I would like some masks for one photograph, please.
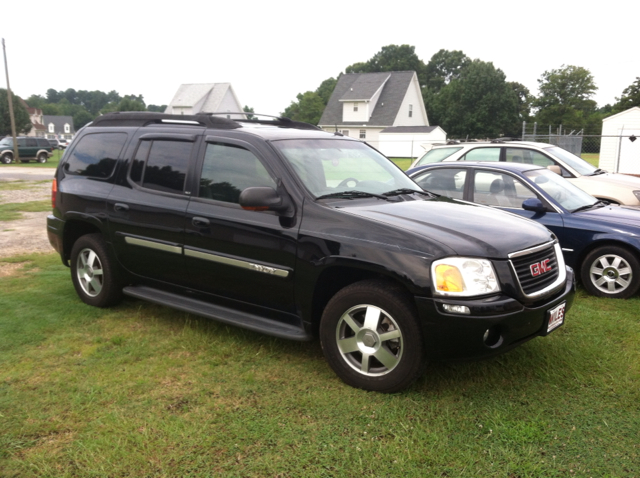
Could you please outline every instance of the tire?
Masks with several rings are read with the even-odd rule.
[[[640,286],[640,263],[635,255],[625,248],[617,246],[602,246],[590,252],[585,258],[581,267],[581,280],[586,290],[591,294],[596,296],[626,299],[636,294]]]
[[[40,153],[37,158],[37,161],[40,163],[46,163],[48,159],[48,155],[45,153]]]
[[[413,305],[401,290],[383,281],[367,280],[350,285],[339,291],[329,302],[323,313],[320,325],[320,340],[326,360],[337,375],[348,385],[366,390],[391,393],[403,390],[421,375],[424,365],[424,343],[421,329]]]
[[[8,154],[4,154],[1,158],[1,162],[4,164],[10,164],[12,161],[12,155]]]
[[[76,241],[71,251],[71,273],[74,286],[78,295],[83,302],[96,307],[106,307],[117,304],[122,298],[122,289],[116,264],[112,259],[105,243],[101,235],[96,233],[83,236]]]

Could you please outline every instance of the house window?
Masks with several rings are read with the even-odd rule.
[[[345,136],[349,136],[349,130],[342,130],[341,133]]]
[[[48,125],[48,129],[49,133],[55,133],[55,127],[53,123],[51,123]]]
[[[360,130],[359,133],[359,138],[362,139],[366,139],[366,130]]]
[[[353,106],[353,110],[354,112],[358,112],[358,103],[354,103]]]
[[[413,105],[410,104],[409,106],[408,117],[410,117],[411,118],[413,114]]]
[[[70,134],[70,126],[69,124],[65,124],[64,127],[64,132],[68,134],[69,132]]]

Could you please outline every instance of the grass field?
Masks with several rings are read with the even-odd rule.
[[[60,150],[53,150],[53,156],[45,163],[39,163],[34,160],[29,160],[29,162],[21,162],[20,164],[12,163],[11,162],[10,166],[26,167],[48,168],[57,167],[60,160],[64,151]],[[0,169],[2,166],[0,164]]]
[[[498,358],[474,363],[430,363],[423,378],[404,394],[386,395],[355,390],[341,383],[324,362],[318,342],[300,343],[271,338],[135,300],[127,300],[116,308],[105,310],[85,306],[75,295],[67,269],[56,255],[37,255],[0,261],[0,271],[13,271],[0,281],[0,477],[172,477],[176,476],[283,477],[431,477],[640,477],[640,321],[637,316],[640,298],[620,302],[585,296],[581,291],[562,328],[544,338],[536,339]]]

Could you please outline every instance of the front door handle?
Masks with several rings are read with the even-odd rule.
[[[114,210],[118,212],[125,212],[129,210],[129,206],[127,204],[119,203],[115,203],[114,206]]]
[[[208,219],[196,216],[192,218],[192,224],[197,227],[207,227],[210,225],[210,221]]]

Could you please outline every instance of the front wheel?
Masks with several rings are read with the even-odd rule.
[[[581,280],[586,290],[593,295],[602,297],[621,298],[629,298],[637,292],[640,286],[640,263],[634,254],[624,248],[616,246],[602,246],[590,252],[582,263],[581,272]]]
[[[322,316],[320,327],[320,340],[326,360],[337,375],[346,383],[357,388],[388,393],[398,392],[406,388],[421,375],[424,364],[424,347],[422,333],[415,310],[410,301],[401,290],[386,282],[371,280],[356,283],[346,287],[337,293],[329,302]]]
[[[89,234],[79,238],[73,246],[71,254],[71,273],[74,286],[78,295],[84,303],[98,307],[107,307],[115,304],[122,299],[122,290],[118,275],[117,265],[111,258],[106,245],[100,234]]]
[[[5,164],[10,164],[12,161],[12,155],[8,154],[4,154],[6,155],[2,155],[1,160],[2,163]]]
[[[37,160],[40,163],[46,163],[48,159],[48,155],[46,153],[42,153],[38,155]]]

